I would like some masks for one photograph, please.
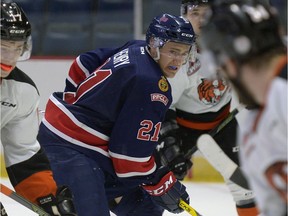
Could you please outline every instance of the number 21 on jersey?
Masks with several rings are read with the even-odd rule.
[[[158,141],[158,138],[161,126],[161,122],[158,122],[158,123],[154,125],[154,123],[150,120],[144,120],[139,124],[142,126],[138,131],[137,135],[137,139],[147,141],[154,141],[154,142]]]

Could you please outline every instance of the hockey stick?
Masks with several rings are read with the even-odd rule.
[[[204,134],[198,138],[197,142],[197,146],[199,150],[204,156],[207,160],[224,178],[229,179],[237,168],[238,168],[238,165],[229,158],[223,151],[216,142],[211,136],[212,135]]]
[[[231,122],[242,109],[244,109],[245,108],[241,105],[232,110],[226,118],[208,133],[210,135],[213,137],[217,134],[227,125]],[[191,155],[197,151],[198,149],[197,145],[196,145],[192,147],[192,148],[188,150],[184,156],[186,158],[190,155]]]
[[[213,138],[216,134],[230,122],[244,107],[240,105],[240,106],[236,108],[230,113],[228,117],[221,122],[217,127],[211,130],[208,134],[204,134],[199,137],[197,141],[196,149],[200,151],[206,159],[224,178],[229,180],[244,188],[249,188],[248,183],[241,170],[237,164],[230,159]]]
[[[197,212],[197,211],[184,201],[185,200],[180,199],[179,205],[180,207],[191,215],[194,216],[203,216],[201,215]]]
[[[249,188],[248,183],[241,170],[238,165],[229,158],[216,142],[212,137],[212,136],[208,134],[204,134],[199,137],[197,141],[197,145],[199,150],[204,156],[207,160],[225,179],[229,179],[229,180],[246,189],[248,189]]]
[[[224,178],[229,179],[234,182],[237,182],[237,184],[245,188],[248,188],[248,184],[241,171],[237,164],[232,161],[223,151],[212,137],[216,135],[220,131],[229,123],[233,120],[240,111],[245,107],[239,106],[231,111],[229,115],[217,126],[213,129],[207,134],[203,134],[198,138],[197,143],[192,149],[185,154],[185,158],[189,156],[187,155],[191,155],[198,150],[202,153],[207,160]],[[197,212],[189,205],[184,201],[180,200],[179,206],[193,216],[202,216]]]
[[[36,213],[40,216],[49,216],[51,215],[46,212],[40,207],[35,204],[34,204],[18,194],[9,188],[2,184],[0,184],[1,188],[1,192],[7,196],[11,198],[22,205],[28,208]]]

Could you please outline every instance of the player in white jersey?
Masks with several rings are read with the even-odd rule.
[[[211,56],[208,60],[214,62],[216,67],[222,67],[224,76],[230,80],[241,98],[245,99],[245,103],[254,107],[247,115],[244,128],[239,131],[240,161],[255,195],[261,216],[282,216],[287,215],[287,138],[287,48],[282,41],[281,28],[276,10],[259,0],[251,1],[230,1],[230,3],[215,5],[212,9],[207,22],[202,29],[202,46],[206,56]]]
[[[67,187],[57,187],[52,174],[48,160],[43,150],[40,146],[36,138],[39,125],[38,109],[39,99],[39,93],[33,81],[22,71],[15,66],[18,60],[27,60],[30,56],[32,47],[31,40],[31,26],[26,16],[21,8],[15,3],[9,3],[1,2],[1,18],[0,22],[1,32],[1,61],[0,78],[1,124],[1,142],[3,146],[6,168],[10,180],[16,192],[32,202],[41,206],[51,215],[76,216],[72,201],[72,197]]]
[[[166,116],[166,121],[162,124],[160,144],[157,153],[158,162],[168,166],[176,175],[178,179],[183,180],[192,165],[190,160],[197,140],[199,136],[210,131],[222,122],[230,114],[232,95],[232,90],[227,81],[215,74],[213,78],[209,72],[203,67],[210,62],[200,61],[201,51],[197,44],[192,50],[190,59],[180,70],[173,79],[169,79],[172,89],[173,103]],[[207,0],[182,0],[181,9],[181,15],[189,20],[198,39],[201,38],[201,26],[205,13],[208,9],[211,1]],[[255,205],[253,192],[249,188],[241,189],[237,185],[226,179],[224,179],[235,201],[237,211],[240,216],[256,216],[258,212]],[[236,144],[236,133],[238,125],[237,120],[234,118],[231,122],[222,129],[214,137],[224,151],[235,163],[239,164],[238,155],[238,147]],[[238,177],[245,180],[244,175]],[[247,189],[251,192],[246,194]]]

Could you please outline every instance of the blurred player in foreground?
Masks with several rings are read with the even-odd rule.
[[[163,214],[163,208],[175,213],[183,211],[179,206],[180,197],[189,204],[189,197],[184,186],[174,177],[173,173],[164,167],[157,167],[152,154],[157,144],[161,123],[171,103],[171,87],[166,77],[174,77],[180,68],[187,60],[191,47],[194,42],[194,34],[191,24],[184,19],[167,14],[163,14],[154,18],[149,27],[146,34],[146,41],[130,41],[120,48],[110,49],[101,48],[82,54],[76,58],[70,69],[65,91],[52,94],[46,106],[45,116],[40,126],[39,139],[48,154],[57,184],[67,184],[74,194],[76,208],[80,216],[109,216],[109,208],[117,215],[153,215],[157,216]]]
[[[245,103],[255,108],[247,114],[246,125],[240,132],[239,140],[240,148],[240,161],[243,169],[255,194],[261,215],[266,216],[282,216],[287,215],[287,102],[287,49],[283,42],[277,15],[274,9],[260,1],[230,1],[230,3],[223,3],[212,8],[210,17],[207,18],[207,22],[202,29],[201,43],[207,60],[215,64],[215,68],[222,67],[224,76],[230,80],[241,98],[245,99]]]
[[[232,93],[229,82],[215,74],[214,79],[204,66],[210,63],[205,61],[200,61],[201,51],[197,43],[192,51],[188,62],[180,70],[173,79],[169,79],[172,89],[173,102],[166,116],[160,132],[160,144],[157,149],[156,156],[158,163],[168,166],[175,175],[178,180],[183,180],[192,165],[191,160],[192,153],[191,149],[194,147],[199,136],[208,132],[214,128],[228,116],[230,112]],[[201,26],[204,19],[204,14],[209,8],[212,0],[182,0],[181,9],[181,15],[189,20],[193,27],[197,42],[201,37]],[[240,216],[256,216],[258,212],[255,206],[253,192],[248,188],[242,188],[229,180],[224,179],[236,203],[237,211]],[[239,164],[238,155],[238,147],[236,144],[236,137],[238,124],[235,118],[227,125],[214,137],[224,151],[235,163]]]
[[[1,2],[1,18],[0,22],[1,34],[1,76],[0,80],[1,92],[1,142],[3,146],[6,167],[9,178],[16,192],[34,203],[39,205],[51,215],[60,215],[71,216],[76,215],[74,209],[72,201],[72,197],[67,187],[62,186],[57,189],[50,167],[49,162],[43,150],[36,139],[39,125],[38,109],[39,99],[39,93],[35,84],[23,71],[16,67],[17,61],[29,59],[32,47],[31,34],[31,26],[23,10],[15,3],[9,3]]]

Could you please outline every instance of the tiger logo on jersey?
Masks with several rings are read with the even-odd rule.
[[[221,79],[209,80],[210,79],[201,78],[201,82],[198,86],[197,88],[200,101],[207,105],[213,104],[217,104],[221,99],[221,98],[227,89],[227,86],[226,81],[225,81]]]
[[[163,92],[167,92],[169,88],[169,86],[167,80],[163,75],[159,81],[158,80],[158,85],[159,89]]]

